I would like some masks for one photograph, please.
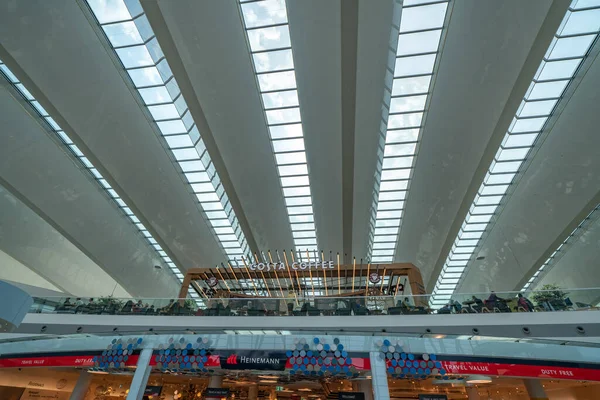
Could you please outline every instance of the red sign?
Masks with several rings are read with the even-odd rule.
[[[478,374],[499,376],[522,377],[544,378],[549,379],[564,379],[579,380],[600,381],[600,370],[585,368],[550,366],[529,365],[519,364],[508,364],[477,362],[463,362],[441,361],[442,367],[450,374]]]

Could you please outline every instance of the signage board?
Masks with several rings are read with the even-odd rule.
[[[362,392],[345,392],[341,391],[339,392],[338,393],[338,400],[365,400],[365,394]]]
[[[70,396],[69,392],[64,392],[48,390],[30,389],[26,389],[20,399],[21,400],[68,400]]]
[[[419,400],[448,400],[447,396],[444,394],[419,394]]]
[[[227,397],[229,394],[229,389],[225,388],[212,388],[208,387],[204,392],[204,396],[208,398],[220,398]]]
[[[285,271],[290,269],[295,270],[304,270],[327,269],[335,269],[334,261],[314,261],[312,262],[294,262],[289,265],[289,269],[285,263],[280,262],[270,263],[272,262],[260,263],[255,263],[248,265],[249,269],[253,271],[267,271],[265,272],[274,271]]]
[[[222,369],[229,369],[238,370],[242,369],[263,370],[276,370],[281,371],[285,370],[287,358],[284,352],[256,351],[241,350],[234,353],[220,356],[220,364]]]
[[[144,391],[144,396],[160,396],[160,395],[162,391],[162,386],[146,386],[145,390]]]

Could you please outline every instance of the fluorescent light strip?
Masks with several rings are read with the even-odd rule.
[[[537,139],[581,64],[585,60],[592,45],[597,39],[600,28],[600,0],[576,0],[573,1],[541,63],[535,76],[498,150],[448,256],[436,284],[431,301],[432,305],[439,305],[450,299],[461,279],[482,237],[505,196],[535,144]]]
[[[534,274],[524,286],[521,290],[523,292],[528,290],[539,278],[541,273],[545,271],[548,272],[553,266],[552,264],[556,262],[564,253],[566,246],[572,242],[574,238],[579,237],[586,231],[585,227],[591,222],[594,215],[600,208],[600,203],[589,213],[567,237]]]
[[[297,255],[301,259],[309,254],[314,259],[318,258],[317,239],[303,133],[287,14],[285,0],[241,1],[240,5],[249,47],[257,79],[274,154]]]
[[[108,6],[105,0],[86,0],[114,50],[142,99],[148,111],[157,125],[167,146],[170,150],[202,208],[223,251],[234,264],[238,265],[236,260],[249,253],[247,243],[227,195],[206,149],[200,134],[167,61],[138,0],[115,0]]]
[[[425,4],[418,0],[406,0],[402,8],[397,48],[391,90],[387,89],[384,96],[383,121],[382,128],[385,138],[378,162],[378,178],[375,184],[376,199],[374,203],[367,257],[374,263],[392,263],[396,248],[406,200],[417,155],[417,144],[420,138],[422,122],[430,89],[448,6],[448,1]]]
[[[126,204],[124,200],[117,194],[106,180],[87,157],[85,157],[78,147],[74,144],[67,134],[62,130],[58,124],[47,112],[3,62],[0,59],[0,69],[5,77],[29,103],[57,136],[60,140],[92,175],[95,180],[100,186],[117,205],[119,208],[137,228],[148,243],[158,254],[169,267],[181,284],[184,276],[151,234]]]

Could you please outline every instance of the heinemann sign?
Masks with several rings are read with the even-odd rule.
[[[335,267],[333,261],[317,261],[313,262],[294,262],[290,265],[292,270],[326,269],[334,269]],[[286,268],[286,264],[281,262],[273,263],[255,263],[248,266],[250,270],[257,271],[285,271],[289,268]]]
[[[246,351],[242,350],[228,355],[221,355],[221,368],[226,369],[233,369],[237,370],[242,369],[265,370],[284,370],[287,359],[285,353],[281,352],[259,351]]]

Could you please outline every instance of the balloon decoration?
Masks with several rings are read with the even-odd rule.
[[[333,344],[326,343],[325,339],[316,337],[311,341],[307,342],[304,338],[294,340],[294,348],[286,351],[287,360],[289,365],[291,365],[290,374],[293,375],[318,376],[344,376],[348,378],[358,377],[359,373],[354,365],[352,365],[352,360],[338,338],[334,338]]]
[[[131,338],[126,340],[120,339],[113,339],[106,349],[102,351],[102,355],[93,357],[94,367],[88,369],[91,371],[99,371],[116,370],[125,368],[126,363],[135,350],[139,350],[143,340],[140,336],[139,338]]]
[[[375,343],[380,352],[380,356],[386,363],[387,373],[394,378],[399,379],[421,380],[430,378],[434,378],[440,380],[462,380],[465,378],[457,375],[450,378],[435,354],[417,354],[404,352],[402,348],[403,343],[398,341],[392,341],[385,339],[380,340]]]
[[[211,352],[209,348],[210,342],[208,338],[199,337],[194,341],[188,341],[182,337],[178,339],[169,338],[168,343],[158,345],[158,354],[154,356],[156,363],[156,367],[164,373],[180,373],[184,372],[196,374],[214,372],[205,367]]]

